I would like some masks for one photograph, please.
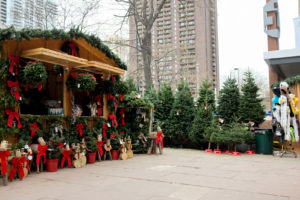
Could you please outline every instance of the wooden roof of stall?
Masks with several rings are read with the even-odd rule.
[[[28,33],[26,30],[16,31],[12,28],[0,30],[0,40],[2,44],[2,55],[7,56],[10,54],[35,60],[39,60],[47,63],[56,64],[63,66],[67,66],[74,67],[74,69],[87,71],[97,73],[124,74],[127,67],[107,46],[102,43],[100,39],[94,36],[87,35],[80,32],[75,32],[72,30],[69,32],[64,32],[60,30],[58,35],[58,30],[48,31],[36,30],[32,30]],[[74,42],[78,45],[80,58],[66,54],[60,50],[64,43],[69,40]],[[28,35],[24,36],[26,32]]]

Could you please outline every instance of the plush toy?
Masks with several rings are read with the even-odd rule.
[[[81,146],[78,142],[75,146],[74,142],[72,145],[73,152],[74,154],[72,163],[75,168],[79,168],[85,166],[86,164],[86,157],[84,153],[80,151],[81,147]]]
[[[0,153],[1,169],[1,174],[3,178],[3,183],[6,187],[8,180],[8,173],[7,175],[8,170],[7,167],[8,167],[7,163],[9,155],[10,155],[10,151],[8,150],[7,149],[8,142],[6,140],[2,140],[0,144]]]
[[[102,141],[102,134],[98,134],[100,135],[97,135],[97,153],[98,161],[101,161],[101,157],[103,156],[103,147],[104,141]]]
[[[96,116],[97,112],[97,104],[95,103],[91,104],[90,105],[89,103],[88,108],[90,108],[91,116],[94,117]]]
[[[128,158],[132,158],[133,156],[132,146],[132,142],[130,136],[128,136],[127,143],[127,156]]]
[[[296,98],[294,94],[291,93],[289,89],[289,85],[285,82],[281,82],[280,84],[280,88],[273,88],[273,92],[275,95],[273,99],[272,98],[273,106],[273,130],[275,130],[277,135],[281,137],[280,134],[284,133],[284,140],[289,141],[294,140],[298,142],[299,140],[298,125],[296,121],[296,115],[298,112],[297,103],[298,99]],[[293,127],[293,133],[291,136],[291,127]]]
[[[19,149],[15,151],[15,155],[10,161],[11,167],[10,172],[8,177],[11,182],[17,174],[21,181],[27,174],[27,169],[25,165],[24,164],[26,160],[25,156],[23,156],[22,157],[21,152]]]
[[[31,168],[33,160],[33,155],[32,150],[29,146],[27,149],[26,162],[26,167],[29,175],[31,172]]]
[[[121,143],[121,147],[120,154],[119,156],[121,160],[126,160],[128,158],[127,154],[127,150],[125,146],[126,144],[125,140],[124,140],[119,143]]]
[[[105,150],[104,154],[104,158],[102,159],[106,160],[109,159],[107,160],[112,160],[112,156],[111,153],[112,147],[110,143],[110,141],[108,138],[105,145],[104,143],[104,150]]]
[[[38,143],[40,144],[32,144],[31,147],[33,154],[36,155],[36,163],[37,173],[43,172],[43,164],[46,163],[46,152],[48,148],[48,146],[42,137],[39,137],[38,139]]]

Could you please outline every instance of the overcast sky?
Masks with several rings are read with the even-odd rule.
[[[240,77],[243,71],[249,69],[265,79],[268,83],[268,68],[263,59],[263,52],[267,51],[267,37],[263,30],[263,7],[265,4],[266,0],[218,0],[218,27],[220,80],[222,81],[232,73],[232,75],[237,75],[236,71],[234,72],[233,68],[240,68]],[[281,28],[280,49],[294,48],[294,39],[293,18],[297,17],[298,0],[279,0],[280,20]],[[105,35],[114,33],[120,22],[113,17],[115,15],[122,15],[127,8],[120,6],[113,0],[102,0],[101,17],[105,23],[102,27],[101,34],[101,38],[105,39]],[[128,37],[127,33],[128,28],[121,32],[124,37]]]

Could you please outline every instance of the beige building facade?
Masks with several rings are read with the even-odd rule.
[[[198,90],[203,80],[208,79],[212,82],[216,92],[219,91],[219,74],[218,51],[217,26],[217,5],[216,0],[187,0],[183,1],[173,0],[167,0],[159,16],[156,20],[152,30],[152,53],[153,57],[151,71],[154,85],[156,89],[160,88],[164,83],[170,83],[174,90],[179,82],[183,80],[187,82],[193,93],[197,97]],[[143,71],[143,63],[141,54],[136,50],[137,44],[136,26],[133,18],[130,18],[130,25],[129,34],[130,46],[129,55],[128,75],[134,78],[138,85],[142,92],[145,86]],[[140,24],[137,31],[142,32],[142,27]]]

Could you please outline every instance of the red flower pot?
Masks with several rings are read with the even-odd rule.
[[[212,153],[213,152],[212,149],[207,149],[206,148],[205,153]]]
[[[47,159],[46,166],[47,173],[48,172],[56,172],[58,168],[58,163],[59,159]]]
[[[112,160],[118,160],[119,158],[119,150],[112,150]]]
[[[96,156],[96,152],[92,153],[88,153],[87,163],[95,163]]]

